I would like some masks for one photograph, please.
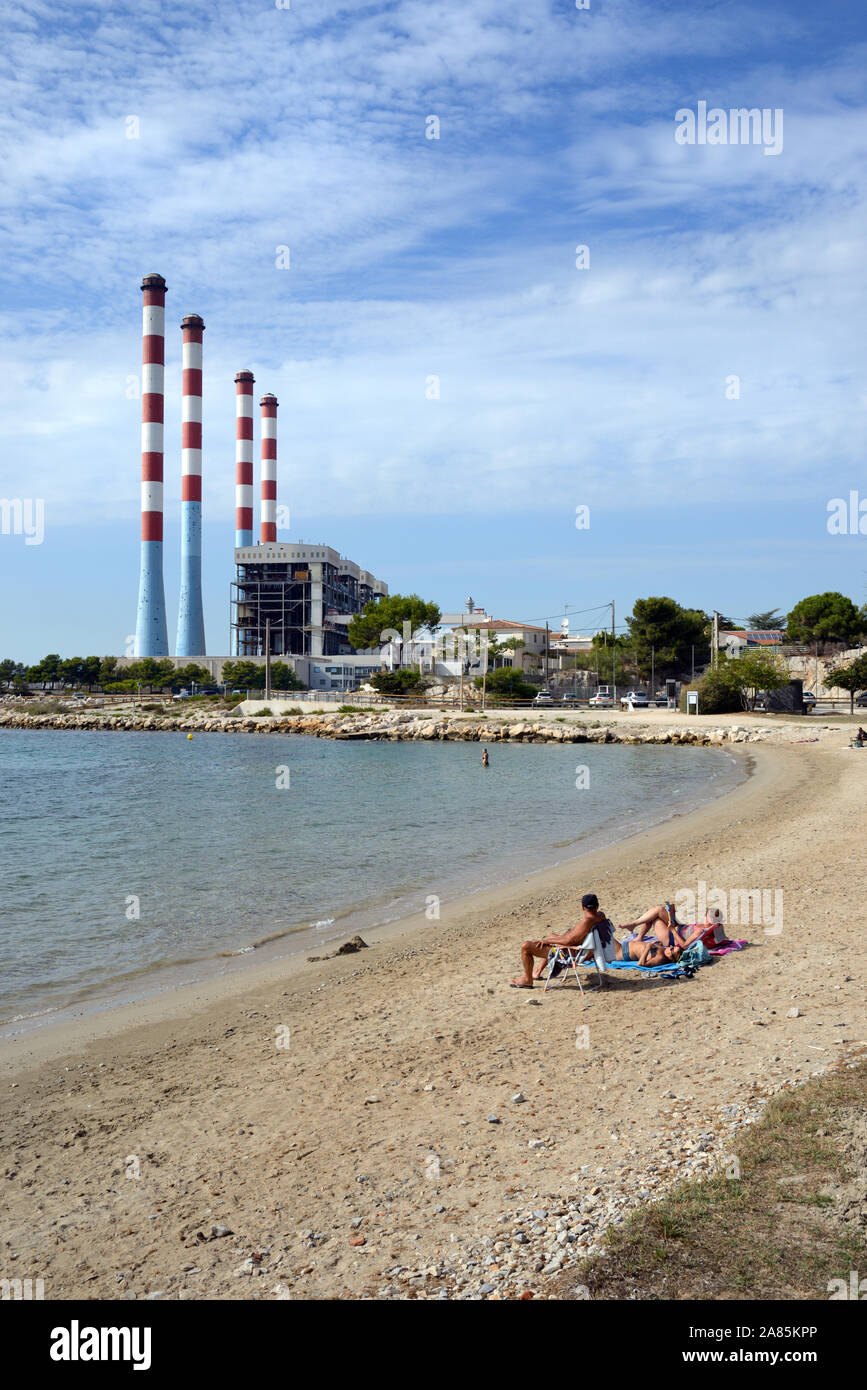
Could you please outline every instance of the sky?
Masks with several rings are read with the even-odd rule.
[[[0,538],[0,656],[123,654],[135,629],[139,559],[141,276],[156,270],[167,278],[165,574],[170,650],[178,617],[181,317],[204,316],[204,594],[208,653],[227,654],[233,554],[235,371],[251,368],[259,393],[279,396],[278,499],[290,512],[279,539],[326,542],[389,584],[458,612],[469,594],[496,617],[556,625],[567,608],[573,632],[604,626],[612,599],[620,629],[636,598],[658,593],[738,620],[832,588],[867,601],[865,427],[867,13],[861,0],[593,0],[582,10],[571,0],[294,0],[284,9],[270,0],[80,0],[73,8],[24,0],[5,11],[0,77],[0,498],[44,506],[40,544],[5,520]],[[773,143],[681,143],[686,118],[700,108],[766,110]],[[828,503],[855,494],[850,534],[828,534]]]

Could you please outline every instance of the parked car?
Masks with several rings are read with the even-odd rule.
[[[620,698],[621,709],[649,708],[649,701],[647,696],[644,692],[636,690],[630,690]]]
[[[173,700],[180,700],[184,699],[191,698],[189,690],[185,689],[182,689],[172,696]]]
[[[533,701],[533,705],[543,705],[552,704],[553,700],[551,694],[546,691],[539,691]]]
[[[865,691],[856,696],[855,701],[855,706],[861,708],[867,707],[867,691]]]
[[[802,696],[803,706],[806,713],[811,713],[817,704],[817,699],[814,693],[809,691],[803,691]]]
[[[614,700],[611,695],[598,693],[590,698],[589,705],[592,707],[599,708],[601,707],[614,708]]]

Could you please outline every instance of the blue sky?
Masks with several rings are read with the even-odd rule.
[[[258,393],[279,395],[278,497],[292,512],[287,538],[327,541],[390,583],[456,610],[468,592],[497,616],[532,621],[614,600],[623,618],[636,598],[657,592],[738,618],[830,588],[867,600],[867,537],[827,534],[827,502],[857,489],[865,500],[865,88],[867,21],[861,1],[594,0],[585,12],[568,0],[400,0],[341,4],[317,0],[166,3],[87,0],[70,9],[27,0],[7,13],[0,110],[3,157],[0,223],[0,497],[45,499],[44,543],[0,534],[1,655],[120,653],[134,628],[138,580],[139,402],[126,393],[140,366],[140,276],[157,270],[167,278],[166,589],[170,642],[177,615],[180,473],[180,318],[193,311],[205,317],[204,588],[209,652],[226,653],[232,564],[235,371],[252,367]],[[784,110],[783,152],[769,158],[759,146],[679,146],[674,113],[699,103]],[[576,506],[590,507],[590,529],[575,530]],[[576,245],[590,246],[590,269],[576,269]],[[276,247],[290,246],[291,269],[276,268]],[[440,118],[440,139],[425,139],[428,116]],[[425,398],[429,377],[440,377],[440,399]],[[739,377],[739,399],[726,398],[729,377]]]

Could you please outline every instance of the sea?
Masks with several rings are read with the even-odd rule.
[[[250,961],[299,952],[314,953],[373,926],[422,911],[435,922],[438,904],[550,867],[689,811],[724,794],[746,776],[743,764],[724,750],[673,746],[491,744],[489,768],[481,767],[481,745],[473,742],[344,742],[293,735],[219,735],[149,732],[3,730],[0,744],[0,1039],[43,1024],[143,998],[184,983],[243,969]],[[648,884],[648,905],[667,885]],[[575,890],[597,888],[586,873]]]

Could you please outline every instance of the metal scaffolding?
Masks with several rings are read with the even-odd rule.
[[[368,584],[333,563],[320,563],[321,579],[313,580],[309,563],[272,559],[261,561],[238,563],[230,594],[230,637],[232,654],[238,657],[263,657],[266,653],[266,623],[270,624],[270,655],[335,656],[354,652],[347,638],[347,618],[362,611],[365,604],[378,595]],[[311,635],[314,629],[321,634],[321,651],[314,653]]]

